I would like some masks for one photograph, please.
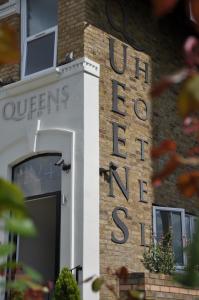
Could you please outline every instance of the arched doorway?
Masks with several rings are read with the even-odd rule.
[[[12,178],[14,183],[21,187],[25,195],[27,209],[37,228],[39,234],[34,238],[22,238],[17,237],[17,242],[16,260],[24,263],[35,269],[41,273],[45,283],[49,280],[55,281],[59,271],[60,245],[60,221],[61,203],[60,199],[61,189],[61,169],[55,163],[60,160],[61,154],[43,154],[41,155],[35,156],[21,162],[13,167],[12,172]]]

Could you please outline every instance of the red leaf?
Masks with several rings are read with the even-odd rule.
[[[186,64],[190,67],[193,67],[199,64],[199,40],[196,38],[192,36],[191,36],[186,39],[186,40],[183,47],[184,51],[185,59]]]
[[[199,1],[197,0],[190,0],[190,5],[191,13],[195,22],[199,24]]]
[[[156,84],[151,88],[150,95],[153,99],[153,97],[157,97],[159,96],[167,89],[173,84],[176,84],[181,82],[186,79],[189,75],[189,70],[185,68],[174,74],[169,76],[164,77],[160,82]]]
[[[180,191],[183,195],[187,197],[191,197],[195,194],[199,193],[199,171],[194,171],[187,173],[183,174],[178,178],[178,182],[177,184]]]
[[[188,151],[188,155],[193,156],[195,154],[199,154],[199,146],[197,146],[192,148]]]
[[[171,140],[166,140],[162,142],[158,147],[154,147],[151,151],[151,157],[156,159],[163,155],[168,153],[171,152],[176,152],[176,142]]]
[[[170,159],[166,164],[162,171],[156,175],[152,178],[152,184],[157,187],[161,185],[162,181],[176,170],[176,169],[180,164],[180,162],[177,155],[173,155]]]
[[[152,98],[160,96],[164,91],[170,87],[172,83],[170,79],[166,77],[164,78],[159,82],[153,86],[152,87],[150,91],[150,95]]]
[[[193,124],[193,125],[188,127],[184,127],[183,131],[185,132],[183,133],[190,134],[195,132],[199,132],[199,121],[197,124]]]
[[[152,2],[154,10],[154,14],[159,17],[172,11],[172,10],[175,6],[176,5],[178,0],[152,0]]]
[[[121,269],[116,270],[116,274],[115,272],[116,276],[120,279],[123,279],[125,282],[128,278],[128,274],[129,276],[128,269],[127,268],[123,266],[124,267],[119,268]]]

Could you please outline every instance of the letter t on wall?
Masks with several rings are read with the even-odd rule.
[[[141,150],[140,152],[141,156],[140,160],[143,161],[145,161],[145,147],[144,146],[145,144],[148,145],[148,142],[143,139],[139,138],[138,138],[135,140],[140,142]]]

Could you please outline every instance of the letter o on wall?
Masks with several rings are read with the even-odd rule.
[[[144,100],[140,99],[136,99],[134,102],[134,110],[135,114],[139,120],[146,121],[148,119],[149,115],[149,111],[148,106]]]
[[[3,113],[3,118],[4,120],[8,120],[12,119],[15,113],[15,104],[13,102],[9,102],[4,105],[2,113]]]

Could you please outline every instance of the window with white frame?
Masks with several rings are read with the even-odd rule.
[[[184,209],[177,208],[163,207],[153,207],[153,229],[155,240],[157,241],[164,237],[168,232],[171,232],[172,238],[172,244],[175,257],[176,267],[183,267],[186,263],[186,256],[183,250],[185,246],[191,242],[193,238],[196,228],[197,217],[189,214],[186,214]]]
[[[154,207],[153,210],[153,223],[154,236],[156,240],[157,241],[161,239],[169,232],[171,232],[172,240],[172,244],[175,258],[175,262],[177,266],[182,267],[185,263],[185,259],[183,250],[184,246],[185,228],[185,218],[184,209],[176,209],[164,207]]]
[[[22,14],[22,51],[23,55],[22,62],[22,77],[32,74],[37,73],[50,68],[56,66],[57,46],[57,0],[22,0],[21,4]]]
[[[197,218],[189,214],[185,214],[185,210],[180,208],[160,207],[153,207],[153,229],[155,240],[157,241],[161,239],[169,232],[171,232],[172,239],[172,243],[175,259],[176,265],[178,268],[183,267],[186,263],[186,256],[183,250],[186,245],[192,241],[193,237],[196,227]]]

